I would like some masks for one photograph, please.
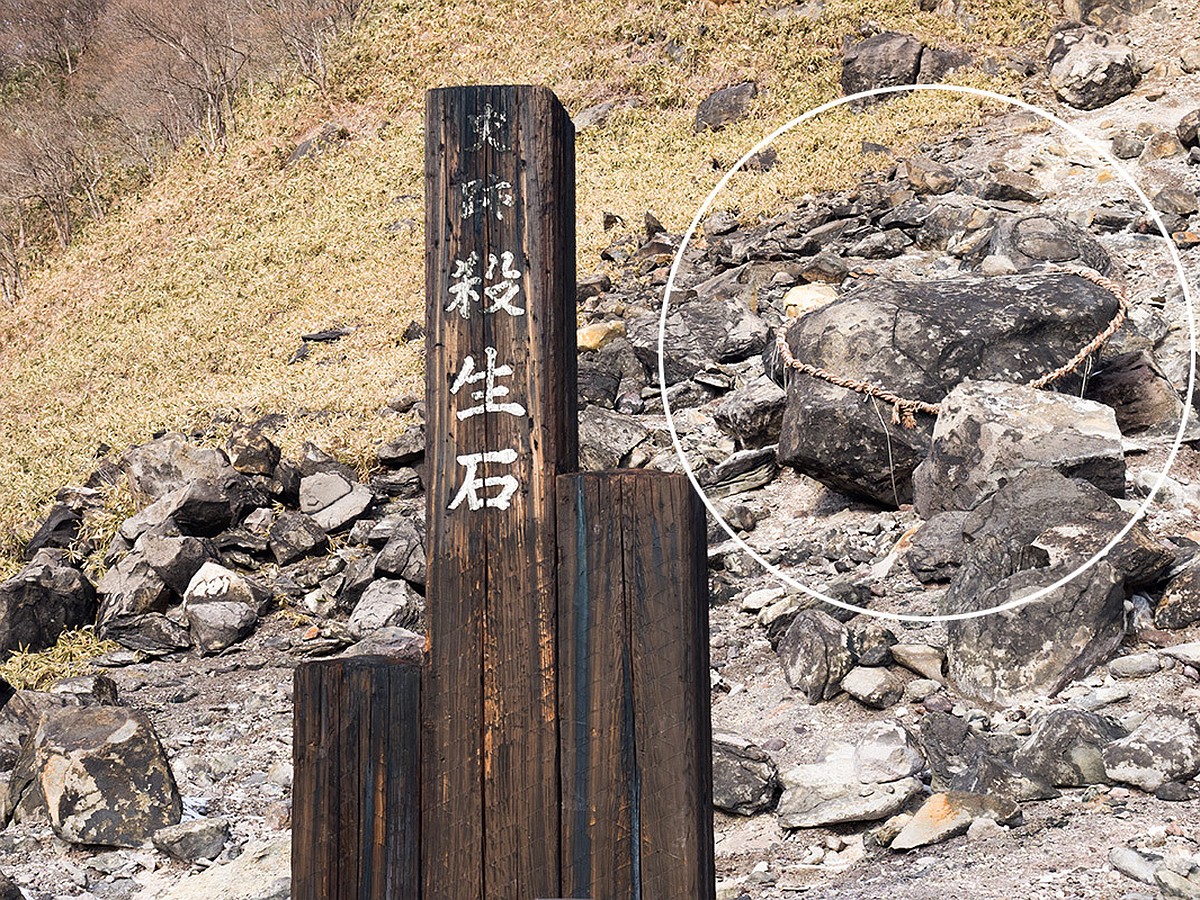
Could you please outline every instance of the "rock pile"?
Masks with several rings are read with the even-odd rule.
[[[1016,116],[894,160],[850,190],[823,193],[754,224],[718,210],[682,258],[667,322],[663,385],[658,384],[659,297],[681,239],[648,215],[644,231],[617,237],[604,254],[610,269],[578,283],[581,464],[679,469],[667,411],[688,461],[732,532],[765,559],[825,595],[860,609],[964,617],[943,623],[883,622],[767,582],[743,546],[714,524],[709,538],[714,702],[714,797],[722,830],[750,817],[816,840],[789,872],[754,871],[768,898],[854,864],[868,854],[901,853],[956,839],[1001,842],[1063,796],[1115,811],[1130,800],[1166,820],[1162,805],[1200,800],[1200,542],[1193,529],[1200,498],[1181,474],[1145,520],[1129,525],[1185,408],[1186,348],[1171,320],[1180,299],[1129,267],[1161,252],[1140,209],[1060,187],[1087,166],[1045,148],[1035,124]],[[23,570],[0,586],[0,651],[51,646],[64,630],[90,624],[123,647],[106,662],[163,674],[173,666],[237,666],[245,674],[304,654],[381,653],[420,658],[426,572],[421,407],[407,402],[408,423],[380,450],[370,478],[310,445],[290,459],[261,424],[238,425],[221,449],[171,433],[105,462],[86,485],[64,489],[26,549]],[[161,896],[211,897],[253,881],[259,900],[286,896],[286,840],[250,841],[223,809],[211,812],[183,787],[221,784],[238,760],[189,748],[196,735],[163,733],[108,676],[88,676],[45,692],[0,690],[0,819],[18,829],[42,826],[73,845],[146,848],[202,868]],[[1144,70],[1099,4],[1078,4],[1078,22],[1053,34],[1046,59],[1050,87],[1071,107],[1120,106]],[[1116,155],[1156,167],[1156,206],[1182,249],[1200,243],[1188,159],[1199,156],[1196,114],[1114,133]],[[849,42],[841,81],[846,91],[939,78],[964,55],[887,32]],[[1158,844],[1130,840],[1108,855],[1116,872],[1179,898],[1200,893],[1194,837],[1166,832]],[[1129,288],[1130,317],[1103,348],[1044,392],[1027,384],[1066,361],[1114,319],[1118,300],[1095,276],[1107,274]],[[720,128],[748,112],[759,88],[750,81],[724,89],[697,109],[696,130]],[[895,402],[787,367],[777,337],[794,360],[940,408],[906,426]],[[281,763],[243,777],[266,797],[254,814],[286,829],[289,774]],[[112,484],[128,485],[137,507],[101,547],[96,536]],[[286,724],[287,699],[267,690],[239,708]],[[179,675],[161,704],[191,703],[199,693]],[[128,857],[108,859],[104,879],[131,882]],[[213,704],[202,724],[223,736],[227,705]],[[284,634],[278,609],[305,616],[305,627]],[[948,0],[921,7],[959,16]]]

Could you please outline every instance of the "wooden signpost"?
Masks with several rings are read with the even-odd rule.
[[[304,664],[296,672],[293,896],[307,900],[540,900],[714,900],[705,524],[702,506],[683,476],[643,471],[577,474],[574,139],[570,118],[549,89],[482,85],[430,91],[426,109],[427,371],[427,655],[418,696],[415,670],[384,659]]]
[[[426,700],[424,869],[428,896],[444,900],[522,900],[559,896],[558,782],[555,666],[557,601],[555,476],[576,469],[574,163],[573,127],[561,104],[546,88],[470,87],[432,90],[427,99],[426,153],[427,327],[428,610],[430,653]]]

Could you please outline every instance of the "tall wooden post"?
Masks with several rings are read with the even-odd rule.
[[[713,851],[706,533],[703,505],[684,476],[645,471],[568,474],[558,478],[560,571],[559,702],[561,728],[563,896],[616,900],[713,900],[715,893]]]
[[[423,874],[426,900],[522,900],[560,896],[555,624],[557,611],[555,475],[576,468],[574,142],[570,118],[551,92],[540,87],[480,86],[429,91],[426,109],[428,522],[428,615],[430,652],[425,699],[423,827]]]

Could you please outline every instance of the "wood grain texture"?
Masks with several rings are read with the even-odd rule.
[[[294,764],[292,870],[293,896],[298,900],[388,900],[419,897],[420,713],[421,670],[413,665],[379,657],[358,657],[302,663],[294,673]]]
[[[553,93],[537,87],[480,87],[437,89],[426,96],[427,357],[428,575],[427,581],[430,657],[425,704],[425,895],[428,900],[519,900],[559,894],[559,856],[555,638],[557,608],[554,477],[576,467],[573,127]],[[454,391],[469,357],[480,372],[491,347],[499,385],[509,391],[496,404],[520,404],[523,415],[500,409],[459,417],[482,402],[483,381]],[[464,455],[511,452],[512,459],[479,461],[480,490],[463,502]],[[519,272],[509,311],[486,294],[505,269]],[[495,141],[481,140],[480,122],[490,118],[497,128]],[[477,279],[475,300],[462,290],[463,275]],[[508,497],[502,483],[484,479],[514,479],[515,491]],[[487,504],[504,498],[507,509]]]
[[[560,614],[559,638],[564,884],[572,896],[640,900],[674,897],[710,900],[716,895],[713,857],[706,558],[704,508],[685,477],[645,471],[568,474],[559,478]]]

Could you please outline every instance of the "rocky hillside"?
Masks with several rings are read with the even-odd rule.
[[[305,79],[253,79],[237,100],[223,151],[188,142],[144,186],[118,199],[101,221],[88,225],[26,280],[25,300],[0,311],[0,556],[15,557],[60,485],[85,479],[98,452],[123,450],[160,430],[178,430],[222,442],[231,423],[274,415],[277,439],[293,453],[308,439],[356,465],[369,466],[374,448],[397,427],[387,402],[421,385],[421,345],[408,326],[423,319],[423,94],[431,86],[472,82],[540,83],[552,87],[579,121],[579,269],[586,275],[600,270],[610,214],[636,224],[648,209],[678,231],[726,166],[771,127],[836,92],[842,41],[865,27],[901,27],[939,48],[975,48],[970,77],[1003,89],[1050,22],[1039,4],[1018,0],[962,3],[962,10],[920,11],[912,0],[829,0],[813,3],[732,3],[707,16],[698,14],[699,0],[559,3],[376,1],[360,6],[355,27],[328,45],[324,92]],[[743,210],[749,217],[830,177],[849,185],[857,173],[833,153],[812,155],[814,167],[759,172]],[[974,112],[955,103],[898,108],[886,130],[890,141],[911,127],[949,126]],[[742,118],[712,129],[696,122],[696,110],[710,92],[739,84],[749,94]]]
[[[1200,6],[1168,1],[1068,5],[1071,17],[1033,52],[990,56],[1020,63],[1019,93],[1101,140],[1152,198],[1152,213],[1104,156],[1026,110],[937,105],[923,121],[965,119],[956,129],[911,128],[919,94],[838,118],[840,167],[816,186],[804,137],[777,147],[710,214],[685,251],[667,320],[663,385],[656,342],[664,287],[688,217],[685,210],[642,201],[647,182],[584,228],[578,292],[581,465],[681,468],[672,430],[714,509],[709,542],[717,859],[721,899],[1200,897],[1200,551],[1197,429],[1184,423],[1191,359],[1185,298],[1175,259],[1194,280],[1200,180],[1200,69],[1189,31]],[[424,647],[424,409],[413,378],[376,383],[369,416],[322,400],[317,381],[354,372],[384,326],[327,319],[283,343],[296,384],[255,394],[271,375],[241,372],[254,401],[214,418],[199,398],[177,414],[210,418],[194,432],[142,436],[63,477],[20,548],[19,572],[0,584],[0,641],[45,648],[84,625],[99,639],[89,674],[0,691],[1,868],[26,897],[287,898],[292,668],[306,656],[372,652],[419,659]],[[939,32],[854,26],[823,63],[844,92],[897,83],[970,63],[939,35],[984,26],[983,12],[945,0],[911,20],[943,23]],[[671,108],[679,135],[705,135],[728,164],[777,102],[762,71],[753,85],[707,83],[694,102]],[[723,4],[702,28],[832,28],[845,10],[832,2],[771,8]],[[349,166],[370,142],[325,131],[322,152],[258,186],[252,166],[241,173],[248,198]],[[581,120],[581,161],[622,134],[646,107],[593,107]],[[279,410],[302,382],[313,390],[304,415]],[[210,247],[189,232],[171,236],[208,265]],[[190,399],[233,379],[218,362],[209,386],[187,382]],[[418,345],[403,341],[374,358],[381,371]],[[6,669],[13,678],[35,664],[18,653]],[[168,223],[184,209],[148,198]],[[78,789],[98,769],[96,791]]]

